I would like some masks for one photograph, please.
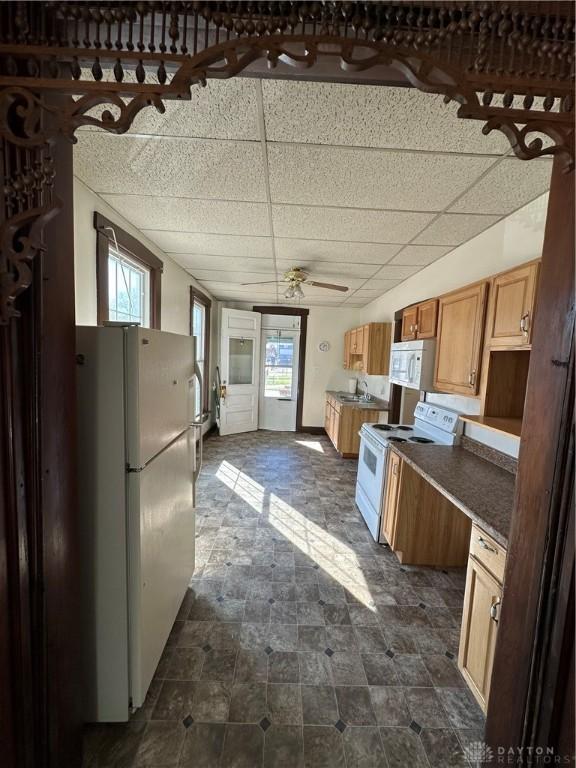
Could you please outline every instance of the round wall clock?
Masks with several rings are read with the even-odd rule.
[[[328,341],[322,341],[318,344],[318,348],[320,352],[326,352],[330,349],[330,345]]]

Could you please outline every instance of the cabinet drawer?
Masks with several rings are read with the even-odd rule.
[[[506,556],[506,549],[497,543],[487,534],[473,523],[470,544],[470,554],[487,569],[490,573],[502,583],[503,581]]]

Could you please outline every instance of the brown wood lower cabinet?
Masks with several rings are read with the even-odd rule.
[[[458,663],[462,673],[479,704],[486,711],[488,702],[502,595],[502,583],[506,553],[505,549],[494,541],[477,526],[473,524],[470,545]]]
[[[333,395],[327,395],[325,407],[325,430],[337,451],[345,458],[353,458],[358,456],[360,443],[359,432],[363,423],[378,423],[381,411],[373,408],[364,409],[355,405],[347,405],[340,402]]]
[[[468,556],[471,524],[467,517],[396,453],[388,450],[386,489],[382,514],[382,533],[402,563],[409,564],[444,566],[465,565]]]

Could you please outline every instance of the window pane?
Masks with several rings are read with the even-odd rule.
[[[293,371],[292,367],[266,366],[264,373],[265,378],[264,385],[264,396],[272,398],[291,398],[292,394],[292,387]]]
[[[229,343],[229,384],[252,384],[254,349],[254,340],[248,339],[230,338]]]
[[[108,262],[109,272],[109,319],[113,321],[132,322],[148,327],[150,323],[150,271],[140,265],[114,249],[110,249]]]
[[[196,346],[197,360],[205,360],[205,314],[206,310],[204,306],[195,300],[194,299],[193,307],[192,326],[194,336],[197,340]]]

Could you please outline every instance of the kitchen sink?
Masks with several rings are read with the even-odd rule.
[[[339,396],[339,399],[343,402],[360,402],[362,401],[362,397],[357,395],[351,395],[347,396]]]

